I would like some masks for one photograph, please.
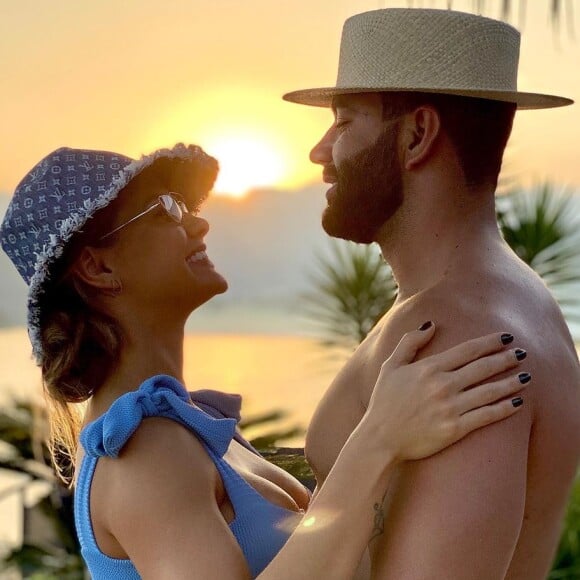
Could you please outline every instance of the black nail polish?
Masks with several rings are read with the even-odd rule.
[[[519,348],[515,350],[515,356],[518,361],[524,360],[527,356],[527,352],[524,350]]]
[[[511,400],[513,407],[520,407],[523,403],[523,398],[521,397],[517,397]]]
[[[428,321],[424,323],[419,327],[419,328],[420,331],[424,331],[430,329],[433,323],[431,322],[433,321]]]
[[[520,373],[518,376],[520,383],[524,384],[528,383],[531,379],[531,375],[528,373]]]
[[[509,344],[514,341],[514,337],[513,335],[508,333],[505,333],[501,335],[501,340],[502,344],[506,345]]]

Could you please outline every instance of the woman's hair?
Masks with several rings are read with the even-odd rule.
[[[84,283],[74,272],[74,265],[84,247],[105,244],[97,240],[112,222],[115,202],[98,212],[68,244],[63,254],[51,268],[51,274],[40,299],[40,320],[42,355],[41,366],[44,392],[47,400],[50,426],[49,447],[56,472],[65,483],[71,484],[74,473],[78,439],[82,417],[80,403],[87,401],[112,372],[123,340],[123,333],[118,322],[99,307],[98,292]],[[106,245],[114,244],[116,235],[106,239]]]

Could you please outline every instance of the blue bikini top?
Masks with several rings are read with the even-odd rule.
[[[292,526],[286,521],[297,513],[268,502],[222,458],[234,437],[248,448],[249,444],[236,433],[236,426],[239,415],[240,400],[234,396],[207,390],[188,393],[182,384],[170,376],[160,375],[148,379],[135,391],[124,394],[113,403],[107,412],[82,430],[80,440],[85,452],[78,474],[74,502],[76,527],[82,554],[93,580],[126,580],[141,579],[131,560],[111,558],[99,550],[94,536],[90,514],[90,489],[93,476],[99,457],[106,456],[116,458],[130,437],[146,417],[164,417],[177,421],[197,436],[215,465],[222,479],[225,490],[234,509],[235,517],[229,526],[243,553],[253,577],[257,576],[270,562],[288,539]]]

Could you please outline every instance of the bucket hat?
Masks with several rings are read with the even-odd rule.
[[[180,192],[192,207],[199,206],[213,186],[218,170],[218,162],[196,146],[179,144],[170,149],[160,149],[137,160],[117,153],[84,149],[60,148],[46,156],[29,171],[16,188],[0,228],[0,240],[3,248],[28,286],[28,330],[36,363],[42,364],[39,299],[51,274],[51,268],[61,255],[70,240],[96,212],[108,206],[133,179],[149,167],[163,177],[170,189]]]
[[[497,20],[452,10],[391,8],[371,11],[353,16],[345,21],[342,33],[338,74],[336,86],[293,91],[282,96],[285,100],[300,104],[329,107],[335,95],[354,93],[403,91],[447,94],[515,103],[518,109],[538,109],[564,106],[574,103],[571,99],[559,96],[517,91],[517,77],[520,43],[520,34],[514,27]]]

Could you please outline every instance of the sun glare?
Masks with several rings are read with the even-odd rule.
[[[281,155],[270,145],[257,139],[241,137],[223,137],[207,143],[206,151],[218,159],[220,167],[219,175],[214,189],[217,194],[229,195],[235,197],[243,197],[250,189],[277,185],[284,174],[284,166]]]
[[[207,91],[186,91],[175,96],[175,100],[159,113],[157,122],[145,129],[146,135],[139,137],[139,148],[135,147],[135,154],[180,142],[197,144],[217,158],[220,164],[220,173],[215,189],[216,193],[240,197],[253,188],[272,187],[291,190],[320,179],[320,168],[310,163],[308,159],[309,148],[316,143],[325,130],[332,113],[313,107],[295,107],[279,98],[282,90],[270,92],[230,84]]]

